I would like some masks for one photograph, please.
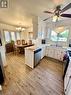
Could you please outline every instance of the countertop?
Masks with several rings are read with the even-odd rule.
[[[40,46],[36,46],[36,45],[28,47],[25,48],[25,49],[33,51],[33,52],[40,48],[43,49],[41,48],[48,46],[45,44],[41,44]]]
[[[36,45],[24,48],[27,49],[34,51],[40,48],[47,47],[57,48],[61,48],[67,50],[69,48],[67,47],[62,47],[53,45],[47,44],[43,44],[39,45]]]

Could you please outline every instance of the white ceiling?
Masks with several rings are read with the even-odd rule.
[[[45,18],[46,17],[50,15],[46,14],[47,15],[43,14],[43,11],[46,10],[50,10],[55,8],[57,6],[55,5],[61,4],[65,5],[65,4],[70,2],[70,0],[7,0],[9,1],[8,8],[5,9],[1,8],[0,9],[0,21],[2,21],[2,22],[14,25],[18,25],[28,27],[32,26],[32,17],[35,16],[40,16]]]

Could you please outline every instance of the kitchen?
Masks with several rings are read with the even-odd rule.
[[[49,16],[46,14],[45,16],[44,13],[41,14],[41,11],[45,11],[43,7],[42,6],[43,3],[44,7],[45,7],[46,4],[46,8],[49,9],[47,6],[46,1],[41,1],[36,1],[36,6],[41,6],[41,9],[37,7],[37,8],[33,6],[35,5],[34,2],[31,0],[30,2],[26,1],[25,0],[20,2],[16,0],[12,1],[11,0],[9,1],[10,5],[8,8],[1,9],[0,12],[0,58],[0,93],[2,93],[4,95],[53,95],[65,95],[70,95],[71,91],[71,59],[70,55],[71,51],[71,18],[66,19],[64,18],[57,19],[59,20],[55,22],[54,23],[52,19],[47,20],[45,19]],[[61,1],[61,5],[62,3],[64,8],[66,6],[64,5],[71,5],[71,3],[66,1],[66,4],[65,3]],[[49,1],[49,2],[54,10],[52,4],[56,5],[55,2],[53,3]],[[67,8],[67,12],[68,14],[71,7],[69,7]],[[33,7],[33,9],[36,11],[31,10],[31,3]],[[27,12],[30,8],[30,12],[31,13]],[[39,13],[42,15],[38,15]],[[37,15],[35,15],[36,12]],[[5,14],[6,18],[4,16]],[[33,16],[32,14],[33,12]]]

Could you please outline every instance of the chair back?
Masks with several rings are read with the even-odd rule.
[[[32,43],[32,40],[29,40],[29,45],[33,44]]]
[[[17,45],[21,45],[21,40],[18,40],[16,41]]]
[[[22,39],[22,45],[25,45],[26,44],[24,39],[23,41]]]

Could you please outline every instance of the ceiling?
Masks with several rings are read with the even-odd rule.
[[[70,2],[70,0],[8,0],[9,4],[8,2],[8,8],[4,9],[5,8],[0,8],[0,20],[1,22],[13,25],[19,26],[28,27],[32,26],[32,20],[33,16],[38,16],[45,17],[43,18],[50,16],[48,14],[44,15],[43,12],[45,10],[51,10],[55,8],[57,6],[55,5],[62,4],[62,6],[67,5],[65,4]]]

